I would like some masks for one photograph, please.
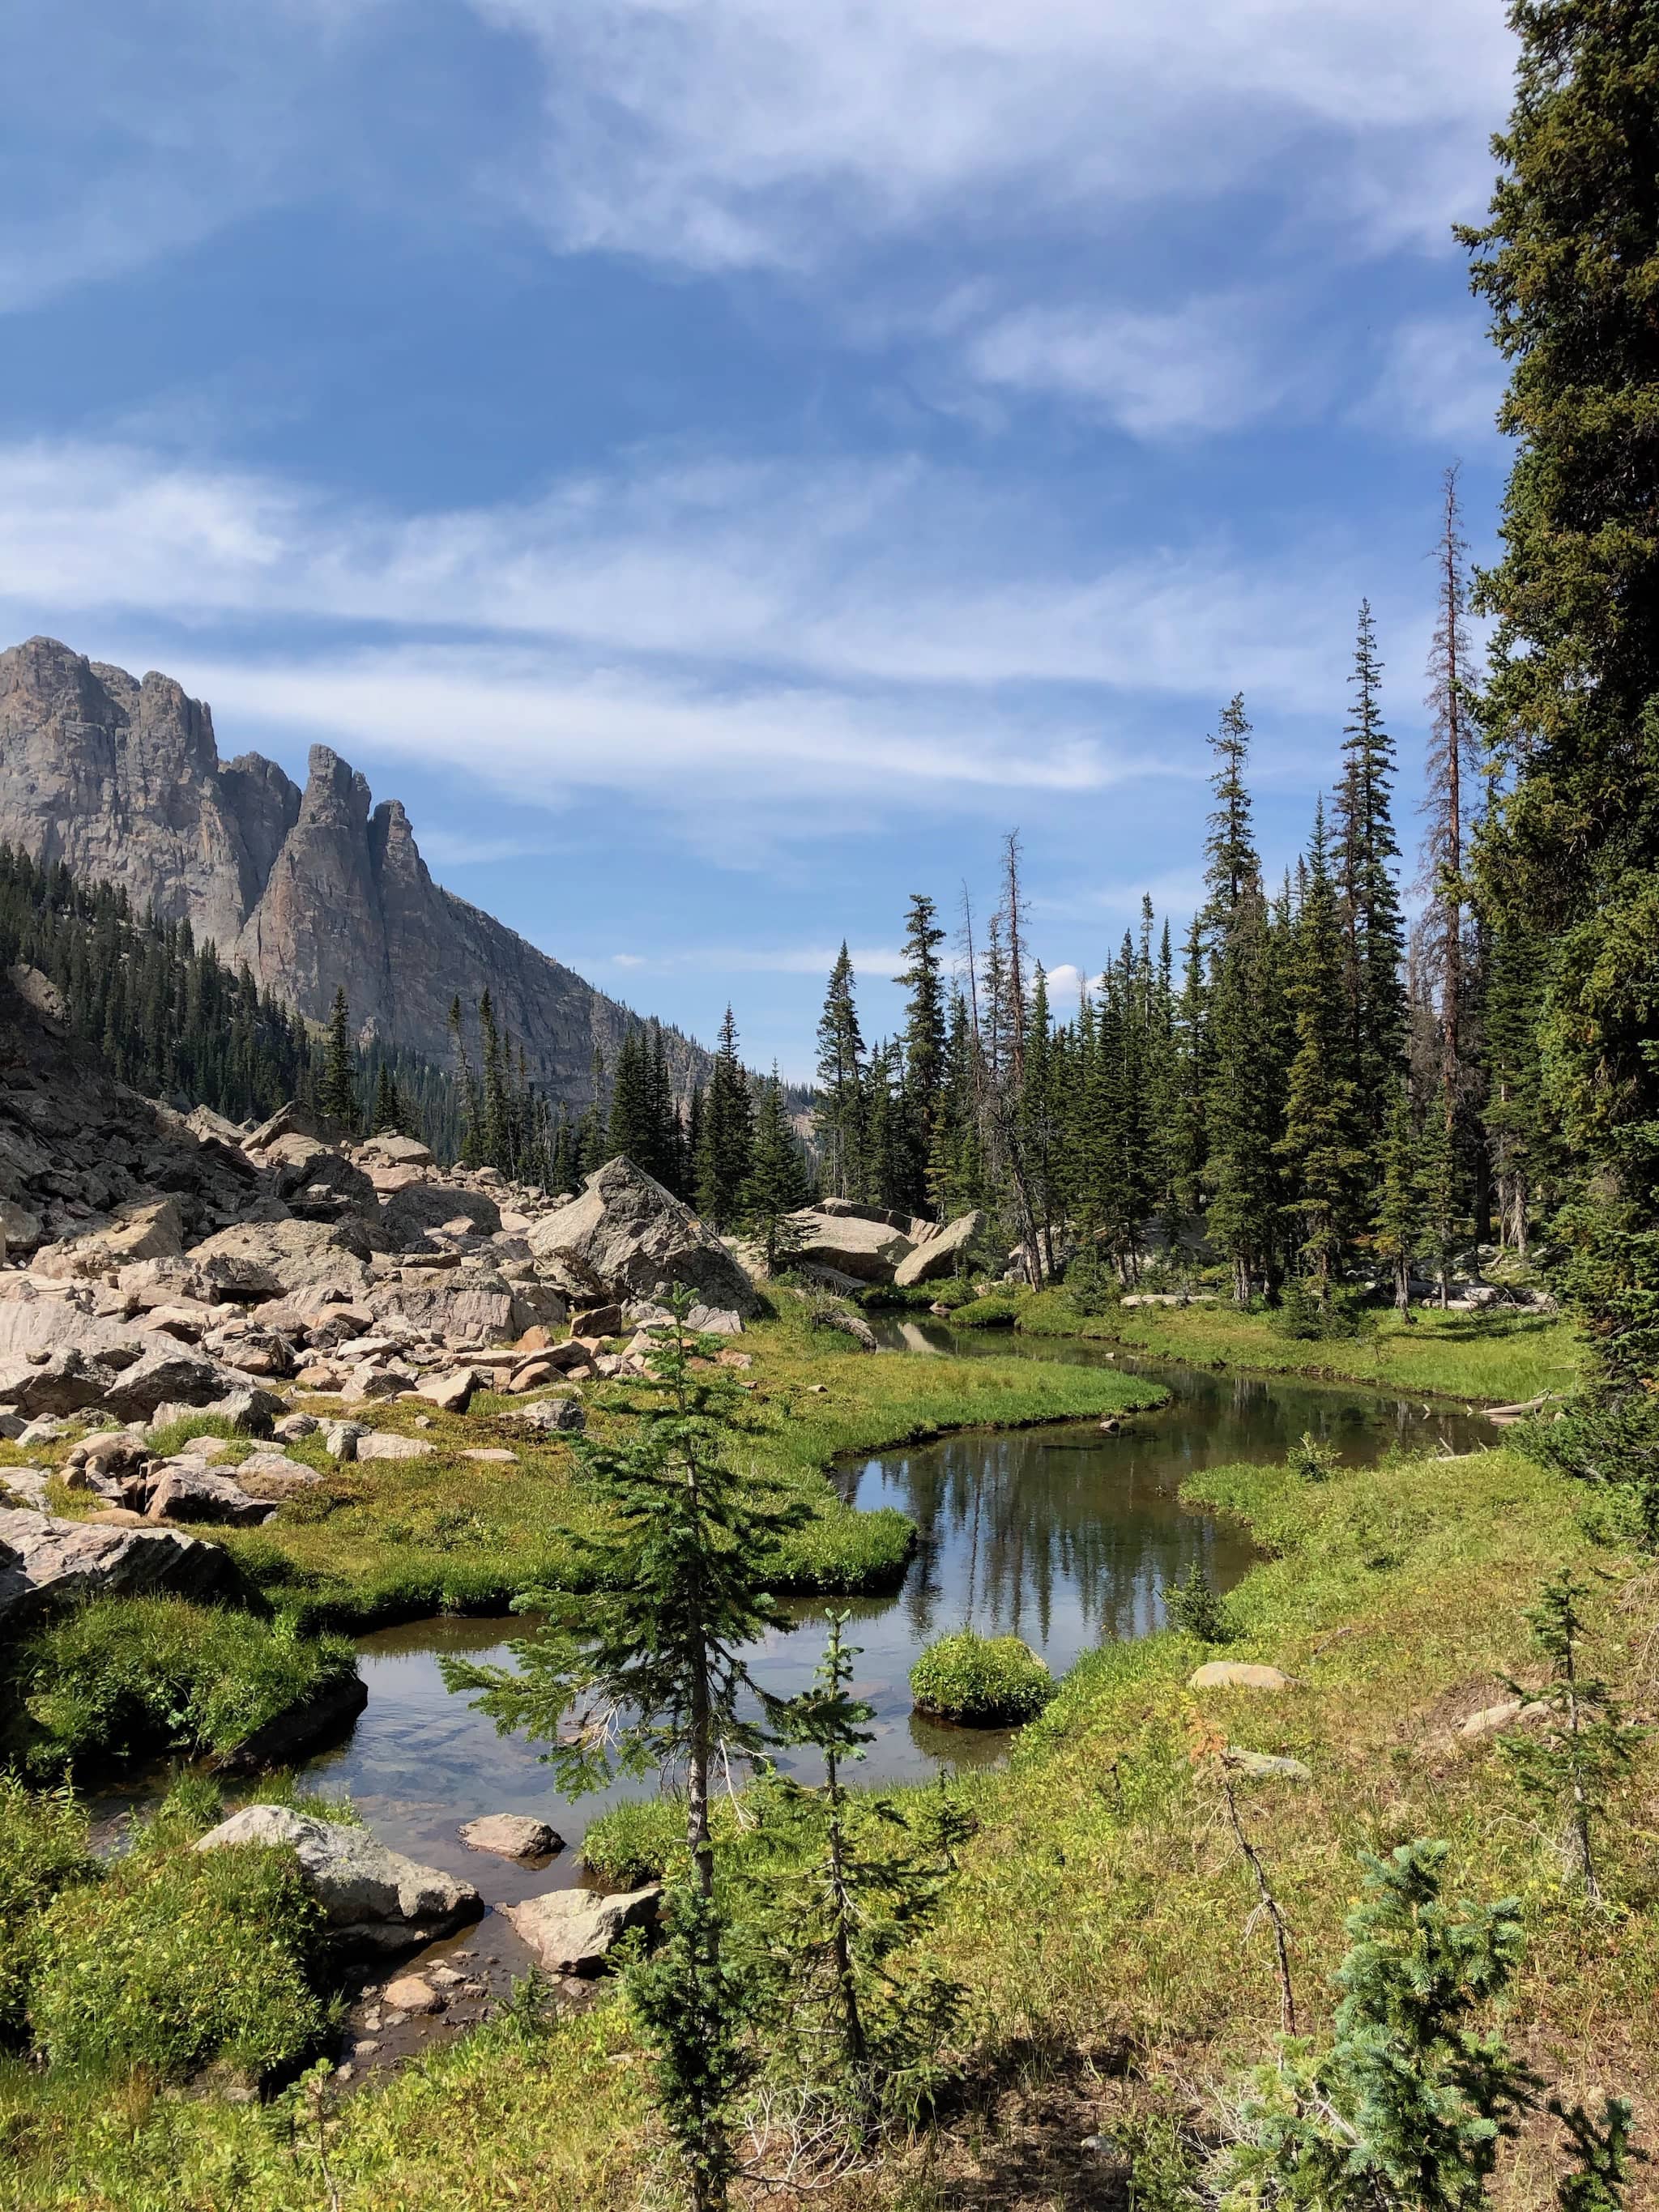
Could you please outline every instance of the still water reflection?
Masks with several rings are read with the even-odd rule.
[[[1162,1381],[1172,1394],[1162,1409],[1127,1419],[1121,1434],[1103,1436],[1092,1424],[962,1436],[874,1457],[836,1478],[843,1493],[861,1507],[895,1504],[916,1521],[921,1541],[897,1593],[853,1604],[852,1638],[862,1646],[857,1692],[875,1706],[875,1738],[861,1773],[870,1781],[925,1778],[945,1765],[980,1764],[1003,1755],[1006,1736],[933,1726],[912,1715],[907,1676],[919,1650],[936,1636],[963,1626],[1024,1637],[1058,1674],[1095,1644],[1146,1633],[1162,1622],[1161,1589],[1198,1564],[1221,1590],[1235,1583],[1250,1561],[1249,1539],[1235,1524],[1179,1503],[1182,1479],[1211,1464],[1277,1462],[1305,1430],[1334,1445],[1347,1464],[1372,1463],[1394,1444],[1467,1449],[1492,1436],[1485,1423],[1455,1411],[1357,1390],[1135,1364],[1122,1357],[1115,1364]],[[456,1824],[484,1811],[520,1810],[548,1818],[571,1842],[617,1796],[641,1794],[637,1784],[568,1806],[530,1747],[505,1738],[442,1686],[437,1659],[447,1650],[498,1657],[525,1622],[471,1619],[422,1621],[364,1638],[360,1650],[370,1699],[349,1741],[311,1763],[306,1779],[349,1792],[373,1827],[393,1846],[477,1875],[478,1860],[455,1842]],[[755,1672],[769,1688],[787,1696],[808,1682],[823,1644],[823,1601],[801,1601],[755,1655]],[[1024,1350],[1005,1335],[990,1344],[906,1323],[888,1334],[893,1349],[967,1357]],[[1107,1356],[1096,1346],[1042,1344],[1035,1353],[1092,1363]],[[532,1888],[575,1877],[574,1852],[525,1881]]]

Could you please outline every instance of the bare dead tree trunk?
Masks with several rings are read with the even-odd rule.
[[[1007,832],[1004,850],[1004,907],[1008,938],[1008,995],[1010,1068],[1016,1095],[1023,1091],[1026,1017],[1024,991],[1022,925],[1025,911],[1020,874],[1020,842],[1018,830]]]
[[[1462,1085],[1463,956],[1464,771],[1473,766],[1474,740],[1468,702],[1471,652],[1466,624],[1468,544],[1462,532],[1457,463],[1443,472],[1441,529],[1434,553],[1437,575],[1438,614],[1429,662],[1430,689],[1425,701],[1432,717],[1424,812],[1427,819],[1419,886],[1438,907],[1442,1107],[1449,1129],[1457,1114]]]

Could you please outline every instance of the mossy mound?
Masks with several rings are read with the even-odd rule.
[[[1042,1658],[1018,1637],[984,1638],[970,1629],[940,1638],[925,1650],[911,1670],[909,1681],[918,1710],[931,1717],[970,1726],[1008,1727],[1019,1725],[1040,1715],[1054,1694],[1056,1686]]]

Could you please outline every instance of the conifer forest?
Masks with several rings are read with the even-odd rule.
[[[21,558],[88,633],[0,649],[0,2212],[1651,2212],[1659,2187],[1659,0],[1510,0],[1499,129],[1473,200],[1452,176],[1452,70],[1488,67],[1472,5],[1188,10],[589,6],[560,16],[552,90],[532,98],[545,10],[247,10],[197,22],[143,160],[240,158],[237,287],[260,295],[259,362],[305,273],[340,342],[372,329],[373,471],[414,437],[422,476],[514,485],[416,513],[214,465],[219,380],[132,395],[124,447],[64,522],[50,439],[0,460],[48,519]],[[1165,494],[1237,496],[1365,439],[1407,392],[1387,496],[1417,467],[1422,529],[1407,556],[1368,508],[1293,568],[1329,637],[1316,716],[1247,635],[1262,599],[1159,548],[1152,601],[1073,583],[1039,621],[1037,508],[981,501],[985,453],[1052,434],[1050,499],[1095,497],[1126,532]],[[1074,230],[989,277],[1029,191],[1153,258],[1196,238],[1212,155],[1237,225],[1272,173],[1301,176],[1292,213],[1218,304],[1106,313]],[[496,396],[512,451],[479,458],[498,406],[402,388],[416,344],[378,138],[417,112],[422,191],[471,133],[493,166],[416,203],[439,313]],[[325,286],[337,163],[316,162],[290,266],[271,147],[367,53],[374,94],[343,167],[374,176],[371,281]],[[954,458],[841,473],[678,435],[670,404],[708,360],[746,433],[804,374],[803,451],[848,407]],[[1132,696],[1074,626],[1100,605],[1203,611],[1203,650],[1133,696],[1166,754],[1130,772],[1066,719]],[[1237,331],[1329,230],[1382,271],[1351,360],[1333,287],[1265,397]],[[273,758],[218,754],[215,714],[450,766],[454,818],[427,831],[321,743],[302,785]],[[85,224],[95,256],[224,272],[148,169]],[[1486,387],[1428,301],[1423,207],[1485,325],[1504,468],[1455,447]],[[182,680],[91,657],[164,588]],[[813,289],[859,261],[830,212],[886,224],[870,291],[806,323]],[[314,426],[293,362],[241,392],[272,445]],[[140,440],[204,444],[131,538]],[[926,552],[961,589],[937,635],[904,574]],[[513,248],[460,255],[482,199],[513,203]],[[554,414],[582,472],[540,476],[528,425]],[[1180,144],[1168,57],[1216,78]],[[1296,167],[1374,131],[1385,174]],[[288,654],[244,650],[263,591],[295,626]],[[162,0],[107,43],[139,87]],[[88,584],[64,548],[95,520],[116,549]],[[517,177],[507,154],[531,111],[557,143]],[[77,321],[43,384],[99,368]],[[1154,210],[1168,137],[1181,169],[1179,227]],[[293,85],[258,43],[319,35]],[[191,134],[198,76],[239,120]],[[1120,76],[1146,111],[1092,135]],[[432,875],[490,870],[491,913]],[[658,167],[646,110],[665,97],[676,127]],[[201,545],[211,605],[176,607]],[[1426,138],[1398,119],[1436,70]],[[727,373],[769,316],[786,341]],[[618,974],[684,1029],[609,994]]]

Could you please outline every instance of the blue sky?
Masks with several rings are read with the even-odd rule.
[[[222,754],[258,746],[301,773],[308,745],[327,741],[408,806],[434,873],[608,988],[707,1037],[730,996],[749,1058],[805,1073],[828,959],[850,939],[872,1032],[892,1021],[894,949],[908,893],[990,904],[1001,833],[1022,831],[1038,956],[1069,976],[1096,970],[1148,889],[1181,927],[1194,899],[1209,728],[1238,688],[1256,727],[1255,793],[1270,864],[1294,853],[1339,743],[1358,600],[1375,605],[1408,815],[1415,793],[1438,472],[1460,457],[1476,550],[1488,545],[1506,455],[1491,424],[1501,379],[1449,227],[1485,206],[1512,57],[1495,0],[55,0],[0,29],[9,122],[0,159],[0,637],[45,630],[99,658],[170,672],[212,703]]]

